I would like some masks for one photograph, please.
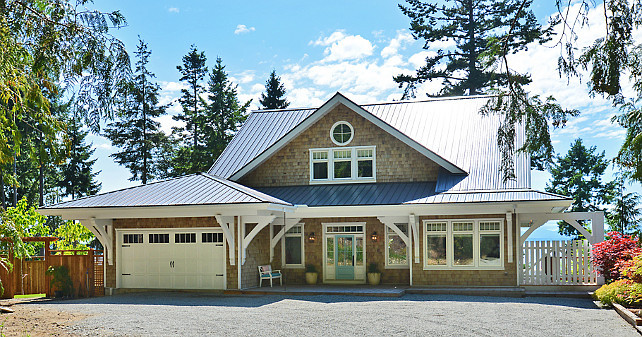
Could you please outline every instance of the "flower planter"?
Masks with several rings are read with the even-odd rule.
[[[306,283],[309,285],[313,285],[317,283],[318,273],[314,272],[307,272],[305,273]]]
[[[379,285],[380,283],[381,277],[381,273],[367,273],[368,284],[373,285]]]

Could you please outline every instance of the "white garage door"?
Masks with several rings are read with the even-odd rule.
[[[223,235],[221,229],[192,228],[172,230],[118,230],[118,243],[119,251],[118,257],[120,288],[196,289],[224,289],[225,283],[225,247]]]

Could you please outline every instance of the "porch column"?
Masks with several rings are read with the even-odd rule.
[[[412,236],[413,234],[412,240],[414,243],[414,255],[415,263],[420,263],[419,249],[418,226],[418,221],[419,223],[418,216],[411,214],[409,216],[409,226],[412,226]]]
[[[272,223],[277,216],[269,215],[271,216],[243,216],[241,224],[243,228],[243,232],[245,232],[245,225],[249,223],[256,223],[256,225],[243,239],[243,244],[238,247],[242,247],[240,254],[242,258],[242,264],[244,264],[246,259],[246,251],[249,245],[259,232]]]

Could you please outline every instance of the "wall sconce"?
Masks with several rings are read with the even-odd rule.
[[[308,242],[311,243],[315,243],[316,238],[315,237],[315,233],[313,232],[311,232],[308,237]]]
[[[374,231],[371,236],[371,240],[374,242],[377,242],[378,240],[378,236],[376,231]]]

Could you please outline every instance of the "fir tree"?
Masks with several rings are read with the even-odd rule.
[[[73,199],[98,193],[101,187],[101,183],[96,182],[96,177],[101,171],[94,172],[93,167],[98,159],[90,159],[95,150],[93,149],[91,144],[86,144],[86,137],[89,132],[84,129],[81,117],[74,113],[67,123],[67,133],[69,140],[67,152],[68,158],[60,167],[62,177],[58,184],[59,187],[63,189],[62,196],[69,196]]]
[[[639,206],[640,200],[640,194],[633,192],[626,193],[624,179],[621,175],[616,181],[616,191],[612,210],[607,213],[607,221],[611,231],[617,231],[624,234],[637,234],[638,236],[641,234],[639,226],[640,218],[642,212]]]
[[[281,80],[279,76],[277,76],[274,69],[266,82],[265,88],[266,92],[261,94],[259,101],[263,108],[264,109],[284,109],[288,107],[289,103],[285,97],[286,91],[284,85],[279,81]]]
[[[203,153],[199,157],[205,160],[199,163],[198,169],[205,171],[210,167],[222,152],[232,138],[246,117],[246,112],[251,100],[241,105],[237,96],[237,85],[233,85],[229,80],[224,66],[220,57],[217,57],[215,66],[212,69],[209,75],[207,95],[209,103],[203,102],[206,107],[205,112],[205,118],[204,131],[207,153]]]
[[[156,77],[147,67],[151,53],[144,41],[139,38],[139,44],[135,54],[138,59],[136,65],[133,81],[127,84],[124,90],[124,98],[122,106],[118,114],[120,120],[109,125],[105,131],[106,137],[122,150],[111,155],[118,163],[127,167],[131,173],[130,181],[140,180],[144,184],[155,178],[157,169],[157,154],[160,150],[167,137],[159,128],[161,124],[153,119],[165,114],[165,106],[159,106],[158,99],[160,86],[152,79]]]
[[[204,52],[198,52],[196,46],[192,44],[190,52],[182,58],[183,64],[176,67],[181,74],[180,82],[182,81],[187,85],[187,89],[181,89],[182,95],[179,101],[183,109],[182,113],[174,116],[175,120],[185,122],[185,127],[174,128],[174,133],[179,139],[183,140],[175,156],[174,163],[173,174],[179,175],[191,173],[199,172],[203,158],[198,158],[202,154],[204,143],[203,141],[204,137],[201,128],[204,123],[202,96],[204,89],[202,82],[207,72],[206,61],[207,59]]]
[[[603,182],[603,176],[610,163],[605,158],[605,153],[596,153],[596,147],[586,148],[580,138],[573,143],[566,156],[558,156],[555,162],[550,169],[552,180],[547,184],[546,191],[566,196],[572,197],[574,201],[571,207],[572,212],[587,212],[603,210],[611,201],[614,194],[615,182]],[[580,233],[566,222],[559,222],[559,233],[563,235],[581,237]]]
[[[507,75],[484,63],[483,55],[488,52],[490,43],[515,24],[516,28],[506,42],[510,53],[525,49],[528,44],[536,40],[547,41],[551,29],[543,30],[532,12],[528,9],[533,1],[503,0],[461,0],[446,2],[446,4],[416,0],[407,0],[408,6],[398,5],[403,13],[411,19],[410,29],[414,38],[425,40],[423,49],[430,49],[444,42],[452,42],[454,47],[439,48],[435,55],[427,56],[425,65],[416,70],[416,75],[398,75],[394,79],[404,90],[404,98],[414,97],[414,91],[417,85],[426,81],[443,80],[443,86],[437,96],[472,95],[483,93],[495,86],[507,84]],[[513,74],[513,81],[524,84],[529,83],[531,78],[527,75]]]

